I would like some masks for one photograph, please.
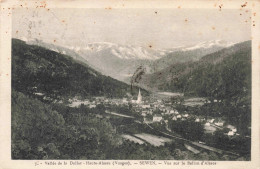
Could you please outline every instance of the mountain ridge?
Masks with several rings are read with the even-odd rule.
[[[192,72],[200,67],[204,67],[210,65],[216,65],[220,64],[224,61],[231,57],[233,57],[240,54],[247,55],[244,51],[248,51],[248,53],[251,49],[251,41],[246,41],[229,47],[202,57],[202,58],[197,61],[191,61],[183,63],[175,63],[159,71],[155,72],[151,74],[147,74],[143,76],[142,80],[140,85],[144,87],[156,90],[160,89],[161,88],[168,89],[170,88],[165,86],[170,85],[174,83],[173,81],[177,80],[185,76],[188,76],[188,74],[192,74]]]
[[[30,95],[34,93],[42,93],[46,96],[53,98],[68,97],[80,96],[84,97],[95,96],[120,97],[126,96],[129,93],[137,93],[138,89],[134,86],[133,91],[130,86],[124,83],[110,77],[105,76],[83,63],[74,60],[72,57],[55,52],[38,46],[25,44],[25,42],[17,39],[12,39],[12,88],[20,92]]]
[[[195,48],[196,45],[178,48],[166,49],[155,49],[147,47],[141,47],[130,45],[122,45],[109,42],[96,42],[90,43],[80,46],[71,46],[57,47],[55,48],[51,45],[46,45],[46,43],[39,43],[42,41],[35,42],[27,40],[27,43],[35,44],[36,45],[51,49],[54,48],[55,52],[63,53],[65,47],[70,54],[73,58],[87,63],[91,67],[95,69],[103,74],[124,82],[129,84],[131,76],[133,75],[137,68],[141,66],[146,69],[146,73],[151,73],[159,71],[171,65],[172,64],[181,62],[182,63],[192,61],[197,61],[202,57],[206,55],[217,51],[222,49],[226,46],[232,44],[227,42],[219,40],[204,42],[199,45],[205,46],[201,48]],[[193,47],[193,48],[195,49],[189,49]]]

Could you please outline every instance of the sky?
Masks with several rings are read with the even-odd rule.
[[[110,42],[125,45],[131,45],[147,47],[152,46],[158,49],[163,49],[193,45],[202,42],[214,40],[223,40],[235,43],[250,40],[251,36],[250,25],[250,12],[245,12],[238,9],[224,9],[220,11],[217,9],[131,9],[42,9],[28,9],[22,8],[13,10],[12,27],[12,36],[19,39],[24,38],[30,39],[35,38],[42,40],[49,43],[54,43],[65,46],[83,46],[89,43],[98,42]]]

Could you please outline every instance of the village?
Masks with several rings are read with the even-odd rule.
[[[237,132],[237,128],[234,126],[226,123],[223,119],[219,117],[220,118],[205,117],[192,114],[186,111],[179,112],[172,104],[168,99],[150,98],[152,97],[143,98],[141,94],[140,89],[136,100],[131,97],[119,99],[115,98],[98,97],[94,97],[90,99],[80,100],[76,98],[70,99],[69,102],[69,107],[78,107],[83,104],[89,108],[95,108],[99,105],[103,105],[107,108],[113,106],[123,106],[127,107],[131,104],[133,111],[137,113],[138,115],[142,117],[142,122],[148,124],[157,123],[161,124],[165,124],[167,131],[172,131],[168,127],[169,121],[179,121],[194,120],[194,122],[201,123],[204,127],[204,132],[213,135],[217,129],[223,130],[224,129],[226,130],[225,135],[232,137],[241,135]],[[133,117],[128,114],[127,115],[122,112],[112,112],[107,110],[104,112],[116,115],[128,117]],[[190,105],[194,106],[195,102],[191,102],[191,104],[188,104],[188,100],[186,103],[187,106]],[[199,104],[201,105],[201,101]]]

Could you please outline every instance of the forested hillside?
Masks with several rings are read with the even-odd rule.
[[[84,97],[91,96],[123,97],[128,93],[132,93],[130,86],[126,84],[101,74],[83,63],[74,60],[70,57],[44,48],[32,45],[28,45],[21,40],[13,39],[12,44],[12,88],[26,94],[31,94],[36,92],[41,93],[52,98],[80,96]],[[134,91],[135,92],[137,91],[136,87]]]
[[[225,117],[228,122],[238,127],[241,132],[248,135],[248,129],[251,125],[251,50],[251,41],[247,41],[233,46],[203,57],[198,61],[172,65],[164,70],[151,75],[146,75],[143,80],[143,82],[151,87],[164,91],[181,92],[186,96],[192,96],[205,97],[211,103],[215,102],[214,104],[210,104],[201,108],[200,113],[206,116],[210,116]]]
[[[202,48],[191,50],[183,51],[181,50],[172,52],[161,58],[153,62],[150,67],[153,71],[153,73],[156,71],[160,71],[174,64],[184,63],[196,61],[200,60],[203,56],[213,53],[222,49],[224,48],[222,47],[213,47],[215,48],[206,49]]]
[[[120,141],[109,121],[105,119],[99,119],[94,116],[88,108],[83,109],[71,108],[60,105],[48,105],[32,98],[30,98],[19,92],[13,91],[12,94],[12,158],[17,159],[106,159],[108,154],[107,147],[112,149],[119,145]]]
[[[215,99],[221,100],[227,98],[235,97],[236,96],[241,95],[245,96],[251,93],[251,47],[249,43],[245,43],[246,46],[237,46],[240,50],[232,51],[226,50],[209,55],[204,57],[198,62],[194,63],[193,69],[191,69],[192,65],[188,67],[189,71],[185,74],[172,80],[167,87],[171,90],[175,90],[182,91],[186,94],[193,94],[204,97],[212,97]],[[233,48],[229,49],[232,50]]]
[[[222,92],[226,91],[226,93],[221,95],[230,95],[230,89],[226,89],[233,86],[225,86],[226,90],[222,90],[224,83],[235,83],[239,81],[238,85],[233,85],[236,89],[243,87],[250,88],[251,68],[251,41],[247,41],[222,50],[202,57],[199,61],[194,62],[190,61],[185,63],[177,63],[172,65],[161,71],[151,74],[144,75],[141,83],[146,86],[164,91],[183,92],[187,95],[193,94],[199,96],[207,97],[211,96],[210,92],[218,90],[220,96],[220,91]],[[219,85],[218,87],[214,85]]]

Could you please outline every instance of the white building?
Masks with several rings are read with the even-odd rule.
[[[229,131],[227,135],[229,136],[233,136],[235,133],[233,131]]]
[[[198,118],[194,121],[196,122],[200,122],[200,119]]]
[[[223,127],[224,123],[225,122],[216,122],[215,125],[222,127]]]
[[[142,103],[142,97],[140,89],[139,90],[138,97],[136,103],[138,104]]]
[[[153,117],[153,122],[160,122],[162,120],[162,116],[158,114],[155,114]]]
[[[210,123],[208,122],[204,124],[206,125],[204,126],[210,126]]]
[[[149,111],[142,111],[141,115],[144,116],[146,116],[148,112]]]
[[[177,115],[177,118],[181,118],[182,116],[181,115]]]
[[[188,117],[190,115],[186,114],[185,113],[184,117]]]
[[[88,106],[90,107],[88,108],[95,108],[97,106],[93,104],[92,104]]]
[[[172,120],[176,121],[177,119],[177,117],[175,116],[173,116]]]

